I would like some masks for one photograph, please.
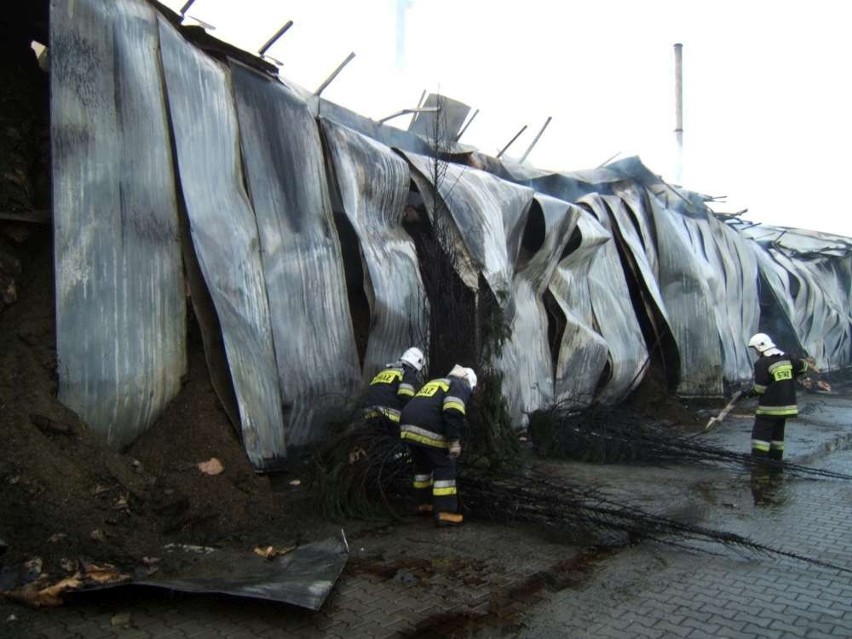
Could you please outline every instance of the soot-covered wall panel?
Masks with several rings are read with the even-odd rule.
[[[555,402],[575,408],[587,407],[594,401],[598,384],[607,368],[610,357],[607,342],[601,335],[594,315],[590,272],[597,268],[598,253],[605,244],[611,241],[611,236],[597,221],[592,214],[581,209],[577,216],[576,226],[547,285],[565,320],[564,331],[556,347],[558,354],[555,370]]]
[[[510,183],[478,170],[448,163],[440,169],[437,190],[452,217],[456,229],[476,272],[480,271],[504,308],[510,308],[507,304],[514,264],[517,255],[519,234],[518,229],[523,227],[533,194],[531,189]],[[414,170],[413,175],[428,202],[429,190],[434,190],[435,172],[434,159],[407,152],[406,156]],[[469,272],[462,275],[472,288],[476,288],[476,276]]]
[[[333,178],[343,211],[355,231],[366,270],[364,285],[370,304],[370,328],[364,363],[364,377],[366,382],[385,364],[395,360],[408,346],[416,346],[428,353],[428,305],[418,265],[418,257],[413,240],[403,228],[403,215],[409,188],[410,177],[407,163],[389,148],[345,127],[322,119],[321,123],[333,171]]]
[[[594,267],[588,271],[588,278],[592,309],[597,330],[606,342],[610,353],[610,376],[598,392],[598,398],[602,403],[613,404],[622,401],[641,381],[649,363],[649,356],[632,301],[616,243],[610,240],[600,245]],[[608,210],[603,196],[594,194],[582,198],[578,204],[588,210],[609,234]]]
[[[356,392],[361,378],[346,290],[341,249],[334,226],[318,126],[306,103],[287,87],[237,64],[231,65],[240,127],[241,143],[249,190],[257,220],[283,408],[283,416],[288,446],[303,446],[325,438],[328,421],[337,416]]]
[[[657,251],[659,262],[659,286],[670,320],[670,324],[681,358],[681,377],[676,391],[682,396],[717,396],[723,393],[723,373],[719,311],[715,306],[723,303],[721,279],[704,255],[700,229],[694,221],[675,211],[656,205],[652,202],[654,219],[657,230]]]
[[[555,366],[549,341],[548,313],[544,300],[545,291],[563,251],[576,225],[579,210],[566,202],[537,193],[528,217],[527,228],[521,242],[520,255],[516,264],[512,285],[515,310],[509,328],[509,333],[501,352],[499,367],[503,374],[503,392],[516,426],[524,426],[524,417],[533,411],[551,406],[554,401],[554,384]]]
[[[51,4],[50,39],[51,62],[51,121],[59,398],[116,448],[130,443],[151,424],[180,389],[180,379],[186,370],[185,304],[175,189],[159,57],[156,14],[146,3],[130,0],[110,2],[54,0]]]
[[[277,369],[256,219],[243,185],[236,112],[227,69],[184,41],[171,25],[160,18],[161,48],[180,180],[193,246],[218,317],[239,411],[243,444],[254,467],[261,470],[276,468],[286,451]]]

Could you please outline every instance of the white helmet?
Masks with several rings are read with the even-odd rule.
[[[751,337],[748,343],[748,348],[754,348],[757,352],[762,354],[766,352],[767,350],[775,348],[775,345],[771,338],[766,334],[762,333],[757,333]]]
[[[420,371],[424,364],[424,356],[422,351],[415,347],[411,347],[404,352],[400,358],[400,360],[412,366],[415,370]]]
[[[467,380],[472,390],[474,389],[477,383],[477,377],[472,368],[466,368],[456,364],[447,376],[462,378]]]
[[[476,387],[477,383],[477,376],[472,368],[466,368],[467,374],[466,378],[469,383],[472,391]]]

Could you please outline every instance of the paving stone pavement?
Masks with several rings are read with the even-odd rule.
[[[95,638],[235,639],[288,637],[297,638],[464,637],[691,638],[852,637],[852,572],[808,564],[797,560],[693,543],[680,547],[646,542],[623,550],[600,552],[563,544],[541,531],[477,523],[459,529],[437,530],[423,520],[402,525],[376,528],[351,539],[348,566],[322,610],[314,613],[296,607],[222,597],[173,594],[131,587],[88,594],[60,608],[36,611],[5,605],[0,609],[0,636],[38,639]],[[646,485],[634,487],[643,509],[657,506],[661,512],[688,512],[677,501],[688,495],[700,505],[700,522],[709,527],[737,533],[766,545],[852,570],[852,480],[785,478],[774,504],[754,506],[747,472],[725,469],[630,469],[629,481],[619,480],[620,493],[643,476]],[[848,426],[852,399],[832,396],[806,398],[803,418],[788,428],[788,458],[852,475],[852,434]],[[747,450],[751,420],[745,412],[701,440],[736,450]],[[589,474],[606,484],[605,470],[592,469]],[[713,486],[707,494],[697,495],[695,485]],[[626,469],[610,468],[611,477],[628,475]]]
[[[749,476],[743,474],[740,493],[730,493],[704,519],[707,526],[736,533],[773,548],[811,558],[840,568],[817,566],[788,557],[768,556],[722,548],[675,548],[646,543],[617,554],[595,578],[581,587],[555,593],[544,603],[529,610],[512,636],[539,639],[558,637],[613,639],[642,637],[699,639],[708,638],[752,639],[800,637],[812,639],[852,637],[852,480],[785,477],[767,504],[760,494],[757,505],[749,487]],[[802,416],[788,427],[788,460],[852,476],[852,406],[846,397],[804,397]],[[733,449],[747,446],[751,422],[740,418],[706,439]]]
[[[529,612],[514,636],[541,639],[555,637],[618,639],[630,637],[703,639],[712,637],[736,639],[801,637],[806,638],[852,638],[852,484],[847,480],[824,480],[786,479],[776,504],[729,512],[712,521],[715,527],[741,534],[770,546],[839,566],[845,570],[815,566],[795,559],[724,550],[709,554],[645,544],[617,555],[593,581],[581,589],[563,590]],[[852,450],[834,454],[824,467],[839,472],[852,473]]]

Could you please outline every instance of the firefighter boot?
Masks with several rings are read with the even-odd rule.
[[[438,512],[435,517],[435,523],[438,528],[451,527],[455,527],[462,526],[464,522],[464,518],[461,513],[445,512]]]

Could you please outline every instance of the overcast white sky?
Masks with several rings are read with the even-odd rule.
[[[416,105],[423,90],[441,93],[481,110],[460,141],[495,155],[526,124],[528,128],[505,155],[521,157],[548,116],[554,118],[526,162],[544,169],[578,170],[594,168],[614,156],[638,155],[650,169],[672,183],[676,180],[674,71],[674,42],[683,43],[684,136],[683,187],[728,199],[716,209],[732,212],[748,208],[744,219],[852,236],[852,212],[844,193],[851,170],[848,151],[852,145],[852,37],[848,36],[852,4],[843,0],[812,0],[808,3],[779,0],[597,0],[581,2],[550,0],[406,0],[404,57],[399,59],[397,46],[397,0],[196,0],[187,13],[216,27],[212,35],[254,52],[289,19],[295,24],[267,53],[283,62],[281,77],[314,91],[351,51],[357,55],[322,95],[375,120]],[[164,4],[178,11],[186,0],[164,0]],[[409,118],[403,117],[388,123],[406,129]]]

